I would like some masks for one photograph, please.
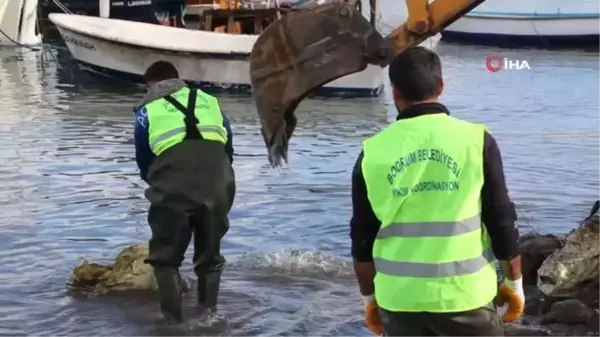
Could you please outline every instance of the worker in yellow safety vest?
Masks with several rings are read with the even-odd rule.
[[[168,323],[176,324],[182,321],[182,309],[181,296],[183,285],[179,271],[184,255],[193,235],[194,239],[194,271],[198,278],[198,304],[204,313],[215,312],[221,276],[225,261],[220,252],[220,243],[229,228],[228,217],[235,195],[235,178],[232,166],[233,156],[232,134],[229,122],[221,110],[216,98],[200,90],[191,88],[179,78],[178,70],[170,62],[158,61],[148,68],[144,76],[148,89],[146,96],[136,107],[135,135],[136,159],[141,178],[149,184],[145,194],[150,203],[148,220],[152,234],[149,243],[149,255],[146,262],[153,266],[159,290],[161,311]]]
[[[365,141],[353,171],[352,184],[353,216],[351,222],[352,253],[355,271],[365,306],[365,323],[372,332],[392,336],[436,335],[441,336],[495,336],[504,334],[502,321],[514,321],[522,314],[524,305],[520,256],[517,249],[518,233],[515,208],[508,195],[498,146],[484,125],[472,123],[450,116],[446,107],[438,102],[443,86],[440,57],[434,52],[422,47],[414,47],[396,57],[388,68],[395,104],[399,112],[395,122]],[[495,265],[497,258],[505,278],[499,289]]]

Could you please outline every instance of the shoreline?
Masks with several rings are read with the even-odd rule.
[[[600,336],[600,312],[599,308],[600,298],[599,243],[600,239],[599,230],[600,226],[598,210],[600,202],[596,201],[588,217],[579,223],[577,227],[567,234],[550,234],[530,233],[522,236],[519,243],[522,259],[522,265],[525,295],[526,299],[524,313],[518,323],[505,324],[505,336]]]

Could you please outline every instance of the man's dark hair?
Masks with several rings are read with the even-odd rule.
[[[414,102],[428,99],[437,96],[442,77],[441,62],[439,56],[434,52],[428,49],[421,47],[412,47],[395,57],[389,67],[389,77],[391,82],[405,100]]]
[[[146,71],[143,77],[146,83],[153,82],[157,82],[169,79],[176,79],[180,77],[177,70],[172,63],[165,61],[157,61],[150,66]]]

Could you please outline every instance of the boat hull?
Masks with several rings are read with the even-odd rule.
[[[475,12],[458,20],[441,32],[442,40],[449,42],[457,42],[488,45],[526,46],[556,47],[583,46],[587,45],[597,46],[599,42],[599,29],[600,21],[598,16],[590,15],[540,15],[536,17],[524,15],[496,14],[488,14]]]
[[[161,24],[161,18],[163,23],[171,21],[176,22],[184,15],[184,9],[177,1],[171,0],[110,0],[110,18],[158,24]],[[40,20],[40,28],[43,32],[45,42],[60,39],[60,36],[54,25],[49,19],[49,15],[53,13],[65,13],[53,0],[47,0],[45,1],[40,1],[39,8]],[[74,13],[81,15],[99,17],[99,0],[60,0],[60,3]]]
[[[143,73],[153,63],[159,60],[169,61],[177,68],[181,78],[192,85],[203,89],[209,92],[224,92],[249,93],[251,89],[249,70],[249,53],[229,53],[179,52],[139,46],[106,39],[100,37],[76,32],[58,24],[56,25],[72,56],[88,71],[133,82],[141,82]],[[315,90],[312,95],[324,97],[336,96],[351,97],[371,97],[380,95],[383,85],[383,73],[381,67],[369,65],[363,72],[349,75],[331,82],[324,86]]]
[[[0,46],[20,46],[24,45],[29,46],[42,44],[42,36],[36,32],[37,10],[38,0],[10,0],[0,1]]]

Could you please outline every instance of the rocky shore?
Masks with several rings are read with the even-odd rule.
[[[599,229],[598,202],[596,202],[588,218],[582,221],[577,228],[566,235],[536,234],[528,234],[521,237],[520,246],[522,258],[526,300],[525,314],[519,323],[507,325],[505,334],[511,336],[599,336],[600,315],[599,306],[600,273],[599,266],[600,245]]]

